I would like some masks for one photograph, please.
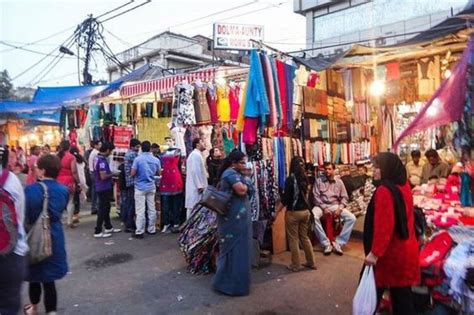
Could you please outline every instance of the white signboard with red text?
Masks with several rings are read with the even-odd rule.
[[[264,41],[264,27],[261,25],[247,25],[241,24],[223,23],[218,22],[214,24],[214,30],[213,34],[214,40],[214,49],[241,50],[247,50],[251,49],[255,47],[254,43],[250,40],[260,41]]]

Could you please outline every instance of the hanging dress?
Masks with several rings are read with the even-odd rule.
[[[224,87],[218,86],[217,89],[217,112],[218,120],[221,122],[229,122],[230,120],[230,107],[229,94],[227,88],[228,87]]]

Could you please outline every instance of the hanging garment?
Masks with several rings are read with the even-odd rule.
[[[268,125],[273,128],[276,128],[278,121],[277,107],[275,97],[276,97],[275,88],[275,80],[272,67],[272,64],[269,57],[265,53],[265,67],[264,67],[266,75],[265,74],[267,92],[269,103],[270,112],[269,117]]]
[[[196,124],[200,125],[207,124],[211,123],[211,118],[208,101],[206,96],[207,92],[207,88],[205,84],[201,82],[197,81],[193,83],[194,92],[193,96],[194,108],[196,119]]]
[[[259,121],[258,118],[245,118],[244,124],[243,137],[243,141],[245,144],[252,145],[256,142],[257,138],[257,133]]]
[[[174,96],[174,102],[173,106],[176,113],[173,117],[172,122],[176,125],[182,126],[185,125],[196,125],[196,118],[194,106],[193,101],[194,87],[188,83],[182,82],[175,85]]]
[[[175,142],[176,148],[180,149],[181,151],[182,156],[185,156],[187,151],[186,152],[186,147],[184,139],[184,136],[186,132],[186,128],[182,127],[175,127],[171,129],[170,132]]]
[[[222,131],[223,140],[224,146],[224,151],[227,156],[231,151],[232,151],[235,149],[235,145],[233,141],[232,137],[227,129],[223,128]]]
[[[293,128],[293,106],[294,102],[293,98],[294,94],[294,80],[295,72],[296,68],[295,67],[291,65],[285,64],[286,84],[287,89],[286,93],[287,97],[287,110],[286,114],[287,120],[287,130],[291,131]]]
[[[230,121],[235,123],[237,120],[240,106],[239,97],[240,91],[240,87],[237,85],[233,85],[235,86],[230,86],[229,91],[230,114]]]
[[[218,120],[221,122],[229,122],[230,120],[230,111],[229,92],[227,86],[217,86],[217,112]]]
[[[167,150],[160,158],[162,166],[162,171],[159,190],[161,195],[171,195],[178,194],[182,192],[184,187],[183,181],[179,167],[180,158],[180,152],[172,151],[177,153],[170,154]]]
[[[212,83],[208,83],[207,87],[207,91],[206,95],[210,113],[211,119],[211,123],[214,124],[218,122],[217,103],[217,95],[216,88]]]
[[[268,99],[263,76],[263,72],[261,62],[257,52],[253,49],[250,54],[250,63],[248,87],[245,103],[245,108],[244,117],[257,118],[260,126],[261,127],[265,126],[267,121],[267,116],[270,112]]]
[[[287,114],[288,102],[287,91],[288,93],[287,80],[286,69],[285,65],[282,61],[276,60],[277,71],[278,75],[278,79],[280,95],[281,107],[281,112],[279,129],[283,131],[283,132],[287,132],[287,118],[288,120]]]

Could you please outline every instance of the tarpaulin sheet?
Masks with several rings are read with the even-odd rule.
[[[96,85],[76,86],[54,87],[38,87],[33,98],[33,102],[53,103],[53,102],[66,104],[67,103],[75,103],[76,105],[86,103],[90,101],[93,97],[104,91],[111,86],[107,84],[105,85]]]

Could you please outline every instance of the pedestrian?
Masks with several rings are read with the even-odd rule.
[[[57,155],[61,162],[61,166],[59,174],[57,177],[58,182],[66,186],[69,190],[70,195],[69,202],[67,206],[67,226],[71,228],[75,228],[77,226],[73,223],[74,205],[74,195],[76,187],[76,182],[79,182],[76,159],[70,152],[70,142],[66,140],[62,140],[60,144],[60,149]]]
[[[26,279],[29,283],[29,291],[30,304],[25,306],[25,314],[38,314],[42,291],[44,291],[44,302],[46,314],[56,314],[57,308],[57,292],[55,282],[65,276],[68,271],[67,257],[65,245],[65,238],[61,220],[62,215],[69,203],[69,189],[65,186],[56,180],[60,173],[62,167],[61,162],[57,156],[49,154],[40,157],[37,163],[37,175],[40,181],[47,187],[48,199],[48,213],[50,221],[50,225],[52,256],[38,263],[29,266],[28,275]],[[40,183],[35,183],[25,188],[26,206],[26,222],[27,226],[33,226],[38,219],[42,212],[45,192]]]
[[[70,149],[70,153],[74,156],[76,160],[77,172],[79,181],[76,186],[74,194],[74,214],[73,223],[79,223],[80,204],[81,204],[80,200],[82,195],[86,200],[85,195],[88,189],[86,181],[86,176],[85,172],[87,172],[86,168],[86,164],[84,158],[80,153],[78,147],[74,147]]]
[[[44,155],[51,154],[51,148],[49,144],[45,144],[44,146],[43,144],[41,155]]]
[[[213,186],[216,187],[219,181],[218,173],[222,165],[223,160],[222,159],[222,153],[219,148],[215,147],[210,150],[209,155],[206,161],[208,174],[209,174],[208,183],[208,184]]]
[[[151,146],[151,151],[153,155],[154,156],[158,158],[160,158],[161,152],[160,147],[157,143],[153,143]]]
[[[92,149],[88,155],[86,151],[86,161],[88,161],[88,165],[90,174],[90,178],[92,179],[92,183],[90,186],[90,196],[92,204],[91,207],[91,214],[97,214],[98,210],[98,196],[96,193],[94,182],[96,159],[97,159],[99,152],[100,147],[101,148],[102,144],[101,142],[97,140],[93,140],[92,142],[91,140],[91,149]]]
[[[346,245],[350,238],[356,219],[355,215],[346,209],[349,201],[348,193],[342,180],[335,177],[335,167],[334,163],[324,163],[325,170],[323,175],[316,179],[313,187],[314,207],[312,210],[315,220],[315,232],[322,245],[324,246],[324,255],[330,255],[333,250],[338,255],[343,255],[342,247]],[[321,218],[324,214],[328,214],[331,221],[339,217],[343,223],[343,227],[341,232],[333,241],[328,238],[322,227]]]
[[[312,245],[308,235],[309,224],[311,215],[310,210],[309,197],[310,187],[309,180],[306,175],[303,158],[299,157],[293,157],[290,164],[290,176],[285,180],[284,192],[281,200],[283,205],[286,206],[285,223],[286,231],[291,254],[291,263],[287,268],[292,271],[296,272],[301,270],[300,257],[300,249],[299,244],[301,243],[305,254],[306,262],[302,266],[312,269],[316,269]]]
[[[26,242],[26,234],[24,229],[25,209],[25,198],[23,188],[20,181],[15,174],[8,169],[8,156],[9,152],[7,148],[0,147],[0,163],[1,167],[0,174],[0,187],[10,195],[14,203],[14,209],[17,219],[17,228],[14,232],[18,237],[14,246],[13,250],[4,255],[0,255],[0,314],[9,315],[14,315],[18,314],[21,307],[21,287],[26,274],[26,261],[25,256],[28,250],[28,246]]]
[[[246,166],[246,154],[234,149],[224,161],[220,174],[221,181],[220,186],[221,190],[231,192],[232,196],[230,202],[228,213],[224,216],[218,214],[219,250],[219,254],[216,273],[212,281],[212,285],[214,289],[225,294],[233,296],[243,296],[249,294],[250,286],[251,259],[250,252],[252,235],[249,196],[254,193],[254,186],[242,175]]]
[[[205,145],[201,138],[195,138],[192,143],[193,150],[187,159],[186,164],[186,173],[185,196],[185,207],[187,210],[187,214],[186,218],[188,219],[192,211],[196,204],[200,201],[201,195],[205,189],[208,185],[207,172],[204,163],[202,152],[205,151]]]
[[[156,234],[156,218],[157,220],[155,203],[156,185],[155,176],[159,176],[161,173],[161,164],[159,159],[153,156],[151,152],[151,143],[148,141],[144,141],[141,146],[142,152],[134,161],[132,166],[131,175],[134,179],[136,214],[136,230],[133,236],[138,239],[143,239],[145,231],[146,218],[145,214],[147,210],[148,223],[147,233],[152,235]]]
[[[41,150],[39,146],[33,145],[30,149],[30,155],[27,159],[28,173],[26,183],[28,185],[33,183],[36,182],[36,172],[35,170],[36,164],[41,152]]]
[[[125,188],[121,193],[125,195],[124,199],[125,203],[122,208],[125,210],[121,211],[122,219],[125,225],[125,231],[129,233],[134,233],[136,228],[135,221],[135,196],[134,179],[131,174],[133,163],[139,152],[141,147],[141,142],[137,139],[131,139],[130,143],[130,147],[124,157],[124,166]]]
[[[399,157],[393,153],[385,152],[377,155],[374,162],[374,182],[377,187],[368,207],[364,225],[364,237],[365,265],[374,266],[375,278],[377,290],[377,299],[379,303],[385,289],[390,289],[392,307],[394,315],[409,315],[416,314],[411,286],[418,285],[420,281],[419,252],[414,226],[413,199],[405,168]]]
[[[94,179],[95,191],[98,197],[99,209],[98,209],[96,225],[94,235],[95,238],[104,238],[111,237],[113,233],[121,232],[121,229],[114,229],[111,223],[110,217],[111,201],[113,194],[113,183],[112,178],[114,175],[110,169],[108,158],[114,149],[114,145],[108,142],[104,142],[100,148],[98,156],[97,156],[94,168]]]

